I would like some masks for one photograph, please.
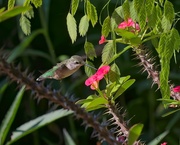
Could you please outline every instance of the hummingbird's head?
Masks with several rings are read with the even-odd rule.
[[[73,55],[75,56],[72,56],[69,60],[66,65],[70,70],[77,69],[83,65],[85,64],[85,63],[82,57],[77,55]]]

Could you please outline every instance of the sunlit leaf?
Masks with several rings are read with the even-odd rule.
[[[87,15],[84,15],[81,19],[79,25],[79,33],[81,36],[85,36],[88,30],[89,26],[89,21]]]
[[[42,5],[42,0],[31,0],[31,1],[37,9],[39,7]]]
[[[8,10],[13,8],[15,4],[15,0],[8,0]]]
[[[71,0],[71,12],[73,16],[74,16],[77,10],[79,4],[79,0]]]
[[[67,18],[67,24],[68,32],[72,42],[73,43],[76,41],[77,37],[77,29],[76,20],[75,19],[71,13],[68,13]]]
[[[20,24],[21,28],[25,35],[29,35],[31,32],[31,24],[29,20],[25,15],[21,15],[20,22]]]

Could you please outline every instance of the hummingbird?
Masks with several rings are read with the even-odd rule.
[[[41,81],[48,78],[52,79],[61,80],[64,78],[65,78],[71,75],[78,70],[81,66],[85,65],[85,63],[83,59],[83,57],[76,55],[74,55],[68,59],[65,60],[60,63],[58,63],[52,68],[44,73],[39,77],[35,80],[37,81]]]

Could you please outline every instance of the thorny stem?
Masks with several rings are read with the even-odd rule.
[[[49,100],[49,101],[61,106],[66,109],[70,109],[70,110],[74,111],[75,117],[83,119],[84,123],[92,127],[97,131],[99,136],[104,139],[111,145],[120,145],[121,143],[117,141],[113,134],[112,133],[108,131],[106,127],[101,125],[97,120],[93,118],[93,116],[88,113],[78,105],[77,105],[72,101],[58,92],[55,92],[48,88],[44,87],[42,83],[40,83],[34,82],[32,75],[28,75],[28,77],[26,74],[19,71],[20,67],[19,69],[6,62],[4,58],[1,55],[0,60],[0,74],[4,73],[5,74],[14,81],[18,82],[21,85],[26,85],[26,89],[28,89],[35,93],[37,98],[40,99],[44,98]]]
[[[141,45],[137,48],[135,48],[136,54],[138,58],[141,61],[140,64],[141,65],[145,68],[142,68],[145,70],[142,72],[147,71],[148,75],[148,79],[149,78],[151,77],[153,81],[153,85],[156,84],[158,85],[158,90],[160,87],[160,80],[159,71],[156,70],[154,65],[155,65],[153,58],[150,57],[148,53],[147,50],[144,49],[142,45]],[[180,93],[176,93],[172,91],[173,87],[174,86],[170,85],[170,91],[171,89],[170,96],[175,100],[176,100],[180,101]]]

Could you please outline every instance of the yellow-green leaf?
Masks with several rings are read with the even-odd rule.
[[[88,30],[89,26],[89,21],[87,15],[84,15],[81,19],[79,25],[79,32],[81,36],[85,36]]]
[[[76,41],[77,37],[77,29],[76,20],[75,19],[71,13],[68,13],[67,18],[67,24],[68,32],[72,42],[73,43]]]
[[[110,20],[111,20],[109,16],[107,16],[103,23],[102,28],[102,32],[101,32],[103,36],[107,37],[110,31]]]
[[[73,16],[74,16],[77,10],[79,4],[79,0],[72,0],[71,3],[71,12]]]

